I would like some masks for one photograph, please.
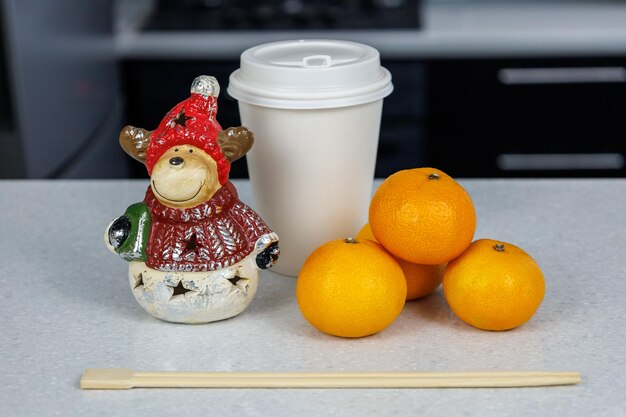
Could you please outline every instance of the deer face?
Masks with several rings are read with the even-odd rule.
[[[151,177],[151,187],[158,200],[164,205],[174,208],[192,208],[210,199],[221,187],[219,180],[216,161],[201,149],[190,145],[177,145],[168,149],[158,160],[152,168]],[[251,131],[244,127],[237,127],[218,132],[217,140],[223,155],[230,163],[243,156],[253,145],[254,137]],[[145,154],[151,139],[151,132],[143,129],[130,126],[126,126],[119,135],[120,143],[123,149],[131,156],[137,160],[145,163]]]
[[[190,208],[209,200],[221,186],[218,180],[217,166],[214,160],[202,150],[196,147],[188,145],[174,146],[164,153],[153,167],[151,177],[151,187],[157,199],[166,206],[177,208]]]

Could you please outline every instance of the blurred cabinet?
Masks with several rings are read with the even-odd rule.
[[[458,177],[516,177],[625,176],[626,124],[623,114],[626,98],[626,58],[565,59],[529,59],[501,59],[441,60],[384,59],[383,63],[393,74],[394,92],[385,100],[376,171],[376,177],[385,177],[398,170],[421,166],[436,166]],[[215,75],[225,88],[230,73],[238,67],[237,60],[162,60],[128,59],[123,64],[128,120],[137,125],[153,129],[173,104],[186,98],[190,80],[202,73]],[[237,103],[227,95],[224,87],[220,100],[219,121],[225,127],[240,124]],[[246,163],[233,164],[233,178],[247,177]],[[146,171],[140,166],[135,166],[135,176],[144,176]]]
[[[117,138],[122,118],[122,104],[120,99],[116,57],[113,40],[111,2],[107,0],[94,0],[87,2],[72,0],[58,0],[51,2],[36,0],[1,0],[0,5],[2,17],[2,39],[0,76],[5,82],[1,84],[0,111],[3,115],[0,119],[0,146],[3,154],[0,160],[0,177],[52,178],[97,177],[124,177],[128,175],[127,158],[119,150]]]
[[[624,176],[626,172],[624,161],[626,153],[626,121],[624,114],[626,99],[626,58],[591,58],[585,59],[451,60],[427,61],[427,85],[426,140],[425,157],[429,164],[440,167],[454,175],[466,177],[557,176]]]

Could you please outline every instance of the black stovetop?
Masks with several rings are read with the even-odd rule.
[[[419,28],[420,24],[420,0],[240,0],[159,0],[142,29],[148,31],[222,31],[245,30],[308,30],[349,29],[400,29]]]

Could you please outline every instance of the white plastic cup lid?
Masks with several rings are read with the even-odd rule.
[[[380,65],[380,54],[375,48],[354,42],[331,40],[295,40],[269,43],[250,48],[242,53],[240,61],[240,68],[232,73],[229,80],[228,94],[239,101],[265,107],[292,109],[317,109],[342,107],[368,103],[388,96],[393,90],[390,72]]]

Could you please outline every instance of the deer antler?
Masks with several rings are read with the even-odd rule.
[[[120,145],[126,153],[135,159],[145,164],[146,155],[146,151],[151,139],[152,132],[147,130],[128,125],[124,127],[120,133],[119,138]]]
[[[245,127],[241,126],[242,127],[232,127],[218,133],[217,139],[220,147],[225,158],[232,163],[246,154],[251,148],[254,142],[254,136],[252,132]]]

